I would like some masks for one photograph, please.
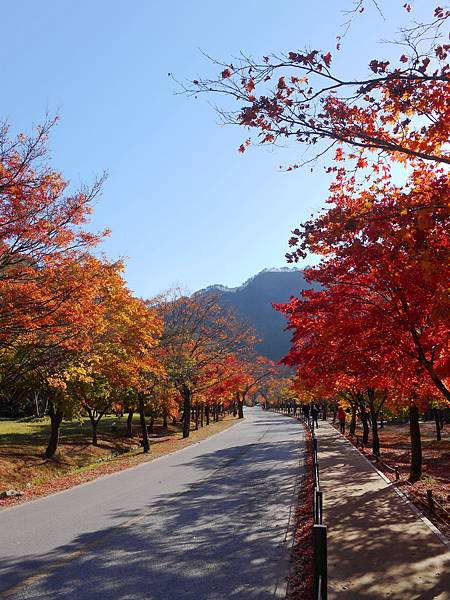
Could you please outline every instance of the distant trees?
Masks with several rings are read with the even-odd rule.
[[[238,320],[232,311],[219,305],[215,297],[211,295],[189,297],[181,296],[165,303],[162,307],[165,325],[165,334],[162,341],[164,352],[164,363],[168,377],[183,399],[183,437],[189,437],[192,402],[197,397],[202,397],[212,388],[218,389],[228,381],[231,385],[230,371],[231,361],[245,351],[252,347],[256,339],[253,331]]]

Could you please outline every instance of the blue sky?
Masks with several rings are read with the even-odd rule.
[[[126,279],[139,296],[150,296],[179,283],[191,291],[213,283],[235,286],[263,268],[284,266],[290,230],[325,203],[328,181],[321,168],[282,174],[277,167],[296,158],[296,149],[252,149],[242,156],[236,150],[246,136],[246,131],[222,126],[205,98],[196,100],[173,94],[177,89],[168,72],[183,80],[215,73],[199,49],[227,61],[242,50],[257,57],[272,51],[298,50],[306,46],[333,49],[345,18],[341,10],[352,7],[352,0],[288,1],[249,0],[242,2],[123,0],[19,0],[2,6],[2,42],[0,49],[2,80],[0,119],[8,118],[13,131],[31,131],[33,124],[41,122],[47,112],[62,117],[51,138],[52,162],[74,185],[91,180],[106,169],[109,176],[92,218],[91,229],[112,228],[112,235],[102,246],[110,258],[127,257]],[[342,73],[365,73],[369,59],[389,54],[390,49],[377,47],[380,38],[390,39],[404,14],[402,0],[384,1],[384,21],[370,4],[355,22],[345,40],[336,62]],[[415,14],[423,14],[431,2],[423,0],[414,3]]]

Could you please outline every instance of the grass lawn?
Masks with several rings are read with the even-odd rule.
[[[9,489],[22,491],[26,494],[20,499],[8,499],[0,500],[0,506],[7,506],[13,503],[51,493],[94,478],[103,474],[116,471],[173,451],[205,438],[235,423],[238,420],[228,416],[218,422],[191,432],[190,438],[182,440],[182,424],[170,425],[166,431],[159,422],[155,422],[154,433],[150,434],[151,452],[145,456],[140,448],[139,419],[137,414],[133,422],[134,438],[124,438],[126,416],[122,418],[111,415],[103,418],[98,427],[98,446],[91,445],[91,428],[89,420],[63,422],[61,427],[60,444],[54,459],[46,460],[43,456],[50,430],[49,419],[19,420],[0,419],[0,492]],[[113,421],[117,427],[117,432],[112,432],[111,428]]]

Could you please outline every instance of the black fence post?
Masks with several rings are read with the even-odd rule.
[[[314,559],[314,575],[315,589],[314,593],[317,600],[327,600],[327,528],[325,525],[317,524],[313,526]],[[319,598],[318,595],[319,589],[321,594]]]

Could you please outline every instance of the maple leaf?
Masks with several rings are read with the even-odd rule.
[[[221,78],[224,79],[231,77],[232,74],[230,69],[228,67],[221,72]]]
[[[246,84],[245,86],[246,90],[250,93],[255,89],[255,84],[253,79],[251,78]]]
[[[322,58],[326,66],[329,67],[331,63],[332,57],[331,53],[330,52],[326,53],[328,54],[322,55]]]

